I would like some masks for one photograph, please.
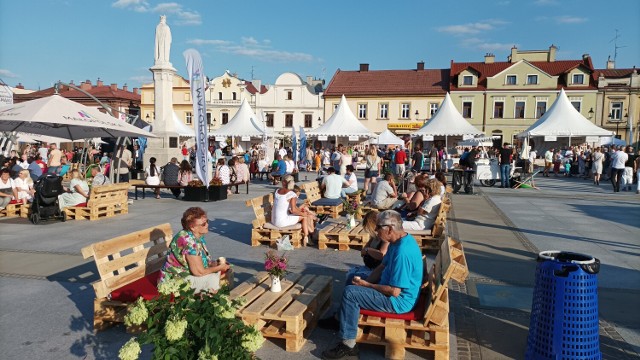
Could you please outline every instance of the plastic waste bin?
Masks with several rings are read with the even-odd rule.
[[[554,251],[545,251],[538,255],[529,331],[525,359],[567,359],[600,360],[601,356],[599,340],[598,315],[597,275],[601,262],[592,256],[568,252]]]

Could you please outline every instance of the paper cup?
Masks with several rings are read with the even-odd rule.
[[[218,259],[218,263],[222,265],[222,264],[226,264],[226,258],[224,257],[219,257]]]

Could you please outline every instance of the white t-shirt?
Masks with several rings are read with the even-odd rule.
[[[377,186],[375,187],[375,191],[373,197],[373,201],[375,205],[377,205],[381,203],[392,195],[394,194],[393,188],[391,186],[388,181],[384,180],[380,182],[379,182]]]
[[[536,158],[537,154],[535,150],[531,150],[533,151],[530,151],[529,156],[529,160],[530,162],[534,162]]]
[[[342,187],[343,184],[347,184],[346,180],[337,174],[333,173],[324,177],[322,183],[325,187],[325,191],[324,196],[326,198],[333,199],[337,199],[341,197]]]
[[[281,157],[283,158],[285,158],[283,157],[287,155],[287,150],[283,148],[280,148],[278,152]]]
[[[619,150],[614,153],[614,154],[612,158],[612,168],[619,169],[623,169],[625,168],[625,164],[628,159],[628,155],[624,152],[620,150]]]
[[[549,151],[546,151],[544,157],[545,158],[545,162],[553,162],[553,152]]]
[[[289,160],[285,161],[286,168],[285,171],[286,174],[290,174],[293,173],[295,166],[295,164],[293,160]]]
[[[347,181],[349,184],[348,188],[352,189],[355,191],[359,190],[358,189],[357,177],[356,177],[355,173],[351,173],[351,174],[347,179],[345,173],[345,177]]]
[[[0,190],[4,190],[3,189],[6,191],[0,191],[6,194],[12,195],[13,193],[13,191],[12,190],[10,191],[7,189],[14,189],[16,186],[13,179],[9,178],[5,184],[1,178],[0,181]]]

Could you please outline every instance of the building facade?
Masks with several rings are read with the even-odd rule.
[[[190,85],[188,80],[179,75],[175,74],[172,80],[172,96],[173,110],[178,119],[188,126],[193,126],[193,107],[191,97]],[[141,88],[141,103],[140,107],[141,111],[141,118],[152,125],[155,119],[154,107],[155,101],[155,91],[153,81],[152,83],[144,84]]]
[[[340,101],[341,97],[345,96],[352,112],[367,128],[376,133],[389,129],[398,134],[407,134],[419,129],[437,110],[444,99],[449,83],[449,69],[424,69],[424,62],[419,62],[414,70],[369,70],[369,64],[360,64],[359,71],[343,71],[338,69],[328,86],[324,94],[324,119],[328,119],[333,113]]]
[[[451,62],[450,85],[450,92],[452,100],[462,115],[474,126],[488,135],[500,137],[500,141],[515,142],[516,134],[525,130],[544,114],[555,101],[562,87],[574,106],[585,118],[595,121],[596,102],[598,90],[593,77],[594,71],[590,56],[586,54],[580,60],[556,60],[556,47],[552,45],[548,50],[520,51],[515,47],[511,49],[511,54],[505,62],[496,62],[493,54],[487,54],[483,62]]]
[[[593,77],[597,79],[598,91],[595,112],[595,121],[597,125],[609,130],[616,132],[616,137],[624,140],[629,144],[640,142],[640,77],[636,68],[626,69],[615,69],[613,62],[609,61],[606,69],[596,69]]]

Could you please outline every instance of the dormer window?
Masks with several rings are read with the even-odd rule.
[[[534,75],[536,74],[532,75],[527,75],[527,84],[529,85],[533,85],[538,84],[538,75]]]
[[[506,85],[516,85],[517,83],[517,76],[515,75],[507,75],[506,78]]]
[[[463,78],[463,85],[468,86],[474,85],[473,84],[473,76],[471,75],[464,75]]]
[[[575,84],[584,84],[584,74],[573,74],[573,79],[572,83]]]

